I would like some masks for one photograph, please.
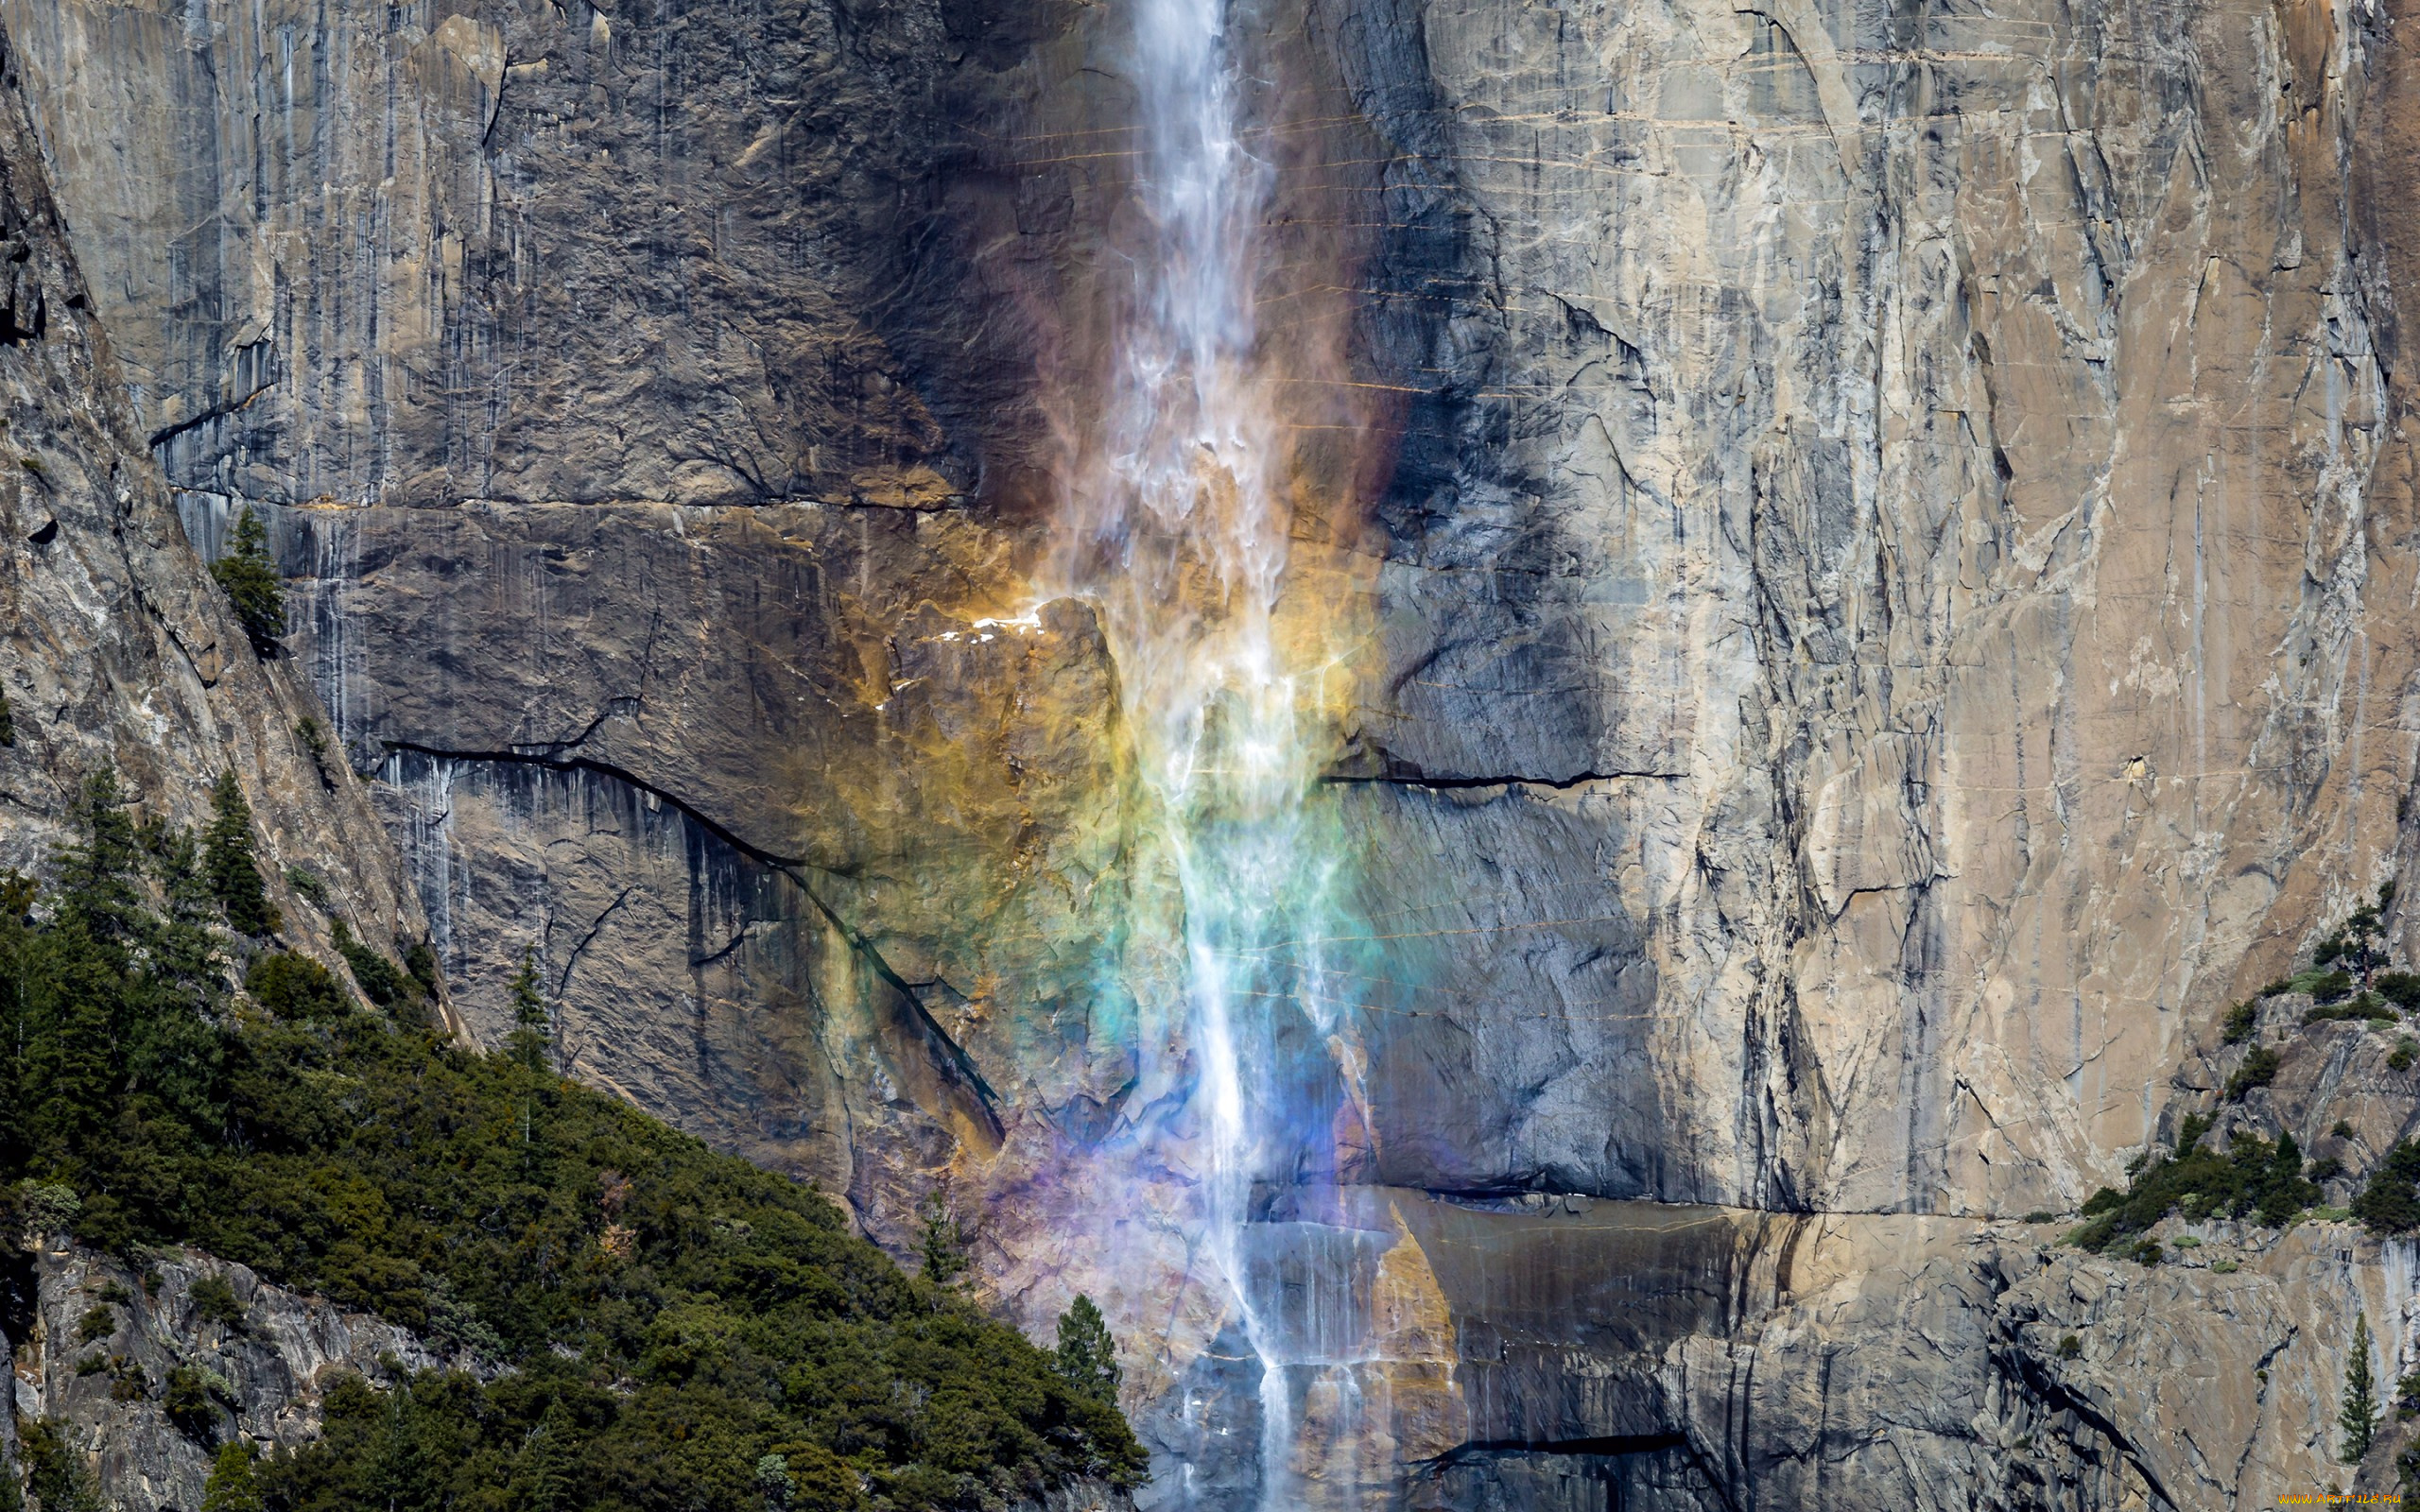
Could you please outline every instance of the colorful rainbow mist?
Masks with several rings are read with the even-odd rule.
[[[1314,795],[1337,741],[1332,711],[1343,681],[1332,651],[1280,613],[1295,549],[1286,382],[1264,349],[1256,315],[1277,167],[1251,149],[1248,49],[1222,0],[1134,0],[1130,64],[1141,113],[1134,185],[1150,231],[1113,320],[1112,359],[1094,452],[1064,508],[1053,586],[1097,604],[1115,653],[1158,840],[1181,889],[1183,985],[1190,1095],[1180,1121],[1201,1166],[1197,1218],[1203,1229],[1192,1283],[1218,1288],[1259,1363],[1258,1505],[1272,1512],[1307,1504],[1295,1476],[1305,1374],[1323,1369],[1320,1305],[1300,1300],[1337,1194],[1336,1114],[1346,1078],[1332,1049],[1319,941],[1335,936],[1341,850]]]

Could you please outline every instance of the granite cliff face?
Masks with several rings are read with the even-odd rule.
[[[2398,306],[2413,284],[2409,83],[2394,11],[2363,5],[1915,8],[1319,0],[1246,16],[1284,85],[1260,105],[1288,252],[1264,277],[1271,343],[1303,348],[1297,471],[1321,485],[1296,533],[1333,567],[1294,606],[1342,627],[1359,687],[1317,801],[1343,842],[1369,970],[1331,1044],[1350,1203],[1270,1240],[1269,1271],[1317,1302],[1297,1468],[1324,1499],[1437,1505],[2245,1505],[2335,1476],[2327,1412],[2352,1308],[2367,1307],[2392,1375],[2419,1361],[2407,1250],[2326,1227],[2208,1237],[2242,1268],[2142,1267],[2060,1252],[2018,1212],[2066,1212],[2209,1099],[2238,1061],[2217,1021],[2387,878],[2411,892],[2413,512]],[[1184,1095],[1184,1030],[1111,638],[1088,605],[1036,601],[1053,495],[1101,359],[1096,308],[1126,241],[1132,109],[1115,7],[1,0],[95,306],[127,353],[130,399],[205,551],[241,504],[263,507],[310,610],[296,645],[411,870],[474,1036],[504,1026],[503,981],[525,948],[542,956],[575,1067],[717,1142],[840,1189],[886,1237],[937,1183],[987,1209],[986,1265],[1001,1301],[1040,1322],[1080,1285],[1111,1302],[1181,1495],[1243,1505],[1259,1469],[1188,1425],[1194,1399],[1257,1412],[1218,1300],[1189,1287],[1175,1167],[1132,1173],[1134,1131]],[[2287,1067],[2234,1116],[2367,1168],[2415,1116],[2380,1035],[2267,1023]]]
[[[291,943],[342,971],[331,933],[340,918],[365,941],[419,939],[426,925],[365,791],[341,765],[314,751],[307,730],[325,714],[297,667],[258,658],[181,528],[169,492],[129,412],[118,369],[54,206],[20,88],[19,56],[0,36],[0,254],[7,269],[0,305],[1,585],[9,609],[0,763],[0,865],[40,874],[73,833],[69,812],[89,775],[112,768],[141,818],[196,828],[209,818],[211,783],[232,770],[253,810],[259,856]],[[381,1352],[425,1365],[430,1356],[400,1331],[260,1285],[238,1268],[232,1279],[260,1326],[249,1334],[194,1322],[189,1285],[224,1268],[201,1257],[165,1257],[147,1287],[122,1267],[64,1244],[0,1248],[0,1358],[9,1411],[0,1412],[0,1472],[15,1489],[18,1417],[56,1419],[116,1507],[198,1507],[206,1466],[201,1449],[165,1422],[155,1388],[179,1365],[209,1368],[233,1406],[230,1423],[265,1441],[292,1442],[316,1431],[316,1383],[330,1365],[369,1366]],[[105,1288],[124,1300],[105,1339],[78,1341],[78,1327]],[[306,906],[285,868],[306,867],[324,886]]]

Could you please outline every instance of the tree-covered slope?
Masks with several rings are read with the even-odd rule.
[[[492,1368],[362,1382],[332,1391],[323,1440],[252,1467],[229,1457],[220,1501],[282,1508],[903,1508],[995,1505],[1086,1477],[1131,1484],[1144,1461],[1090,1354],[1063,1365],[947,1288],[902,1273],[818,1193],[730,1158],[548,1070],[542,1012],[505,1055],[472,1055],[435,1031],[419,984],[358,946],[354,976],[378,976],[379,1011],[318,962],[229,929],[228,919],[253,920],[259,882],[224,799],[207,846],[130,817],[112,779],[89,783],[52,889],[12,878],[0,913],[0,1214],[14,1230],[67,1227],[86,1242],[137,1257],[149,1246],[189,1245],[406,1324]],[[193,1392],[169,1409],[199,1437],[220,1433],[218,1410]]]

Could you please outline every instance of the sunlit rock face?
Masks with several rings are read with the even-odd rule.
[[[1340,659],[1305,811],[1340,880],[1330,1033],[1284,1021],[1324,1161],[1302,1194],[1262,1192],[1229,1277],[1206,1275],[1180,889],[1143,777],[1118,615],[1061,596],[1053,526],[1103,413],[1136,209],[1138,90],[1110,7],[2,0],[71,227],[142,418],[206,548],[243,501],[264,506],[309,614],[295,643],[408,857],[471,1033],[493,1037],[523,951],[542,961],[574,1069],[729,1146],[840,1191],[890,1240],[936,1184],[984,1209],[987,1284],[1038,1328],[1079,1288],[1111,1308],[1167,1505],[1253,1506],[1280,1469],[1307,1504],[1740,1506],[2230,1504],[2319,1485],[2342,1309],[2361,1296],[2398,1371],[2411,1364],[2399,1256],[2303,1233],[2224,1275],[2041,1257],[2050,1232],[1985,1221],[2075,1207],[2215,1082],[2216,1016],[2399,864],[2413,577],[2394,307],[2411,249],[2407,88],[2387,20],[2357,6],[1937,12],[1834,6],[1271,4],[1236,23],[1272,62],[1253,104],[1274,176],[1258,300],[1294,524],[1283,644]],[[2318,1071],[2374,1154],[2410,1114],[2341,1087]],[[1282,1348],[1245,1338],[1238,1297],[1278,1321]],[[2207,1384],[2147,1397],[2125,1383],[2167,1370]]]
[[[1518,860],[1472,894],[1519,898],[1514,918],[1453,917],[1509,948],[1447,951],[1425,984],[1441,1011],[1376,1052],[1416,1086],[1444,1061],[1474,1139],[1438,1137],[1433,1103],[1381,1107],[1382,1170],[1394,1180],[1454,1187],[1535,1179],[1600,1193],[1838,1209],[1985,1212],[2070,1205],[2151,1136],[2219,1005],[2385,873],[2411,749],[2377,733],[2406,695],[2405,638],[2371,629],[2408,600],[2405,510],[2380,344],[2381,268],[2345,244],[2346,160],[2362,151],[2366,39],[2355,12],[2295,7],[2253,28],[2129,9],[1974,14],[1641,6],[1512,8],[1406,6],[1359,60],[1370,104],[1418,156],[1395,172],[1451,227],[1451,267],[1424,286],[1448,304],[1417,357],[1438,390],[1413,416],[1385,522],[1388,699],[1366,721],[1374,770],[1514,786],[1474,813],[1455,795],[1456,852]],[[1504,957],[1555,958],[1508,924],[1600,917],[1639,946],[1591,951],[1593,978],[1548,971],[1508,984]],[[1385,800],[1414,837],[1450,799],[1411,788]]]

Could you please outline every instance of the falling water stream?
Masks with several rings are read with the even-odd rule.
[[[1323,757],[1322,665],[1279,629],[1292,524],[1280,385],[1262,350],[1255,312],[1275,167],[1248,145],[1253,77],[1227,0],[1133,0],[1131,66],[1139,108],[1134,183],[1150,229],[1119,301],[1097,461],[1067,505],[1060,565],[1063,587],[1097,603],[1115,651],[1129,717],[1182,901],[1184,1015],[1194,1079],[1189,1109],[1200,1162],[1201,1283],[1220,1287],[1259,1367],[1258,1505],[1270,1510],[1303,1505],[1288,1475],[1298,1424],[1285,1366],[1302,1358],[1302,1329],[1272,1297],[1264,1231],[1292,1217],[1334,1169],[1316,1087],[1333,1080],[1310,975],[1336,880],[1334,857],[1307,803]]]

